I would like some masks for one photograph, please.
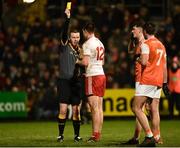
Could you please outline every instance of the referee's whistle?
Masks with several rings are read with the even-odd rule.
[[[71,10],[71,2],[67,2],[66,9]]]

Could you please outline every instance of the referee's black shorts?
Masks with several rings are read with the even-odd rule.
[[[71,80],[65,79],[59,79],[58,82],[57,86],[58,94],[59,103],[63,103],[67,104],[78,105],[80,104],[81,100],[84,96],[84,80],[80,78],[81,79],[69,79]]]

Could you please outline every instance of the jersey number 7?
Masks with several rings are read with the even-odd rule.
[[[161,49],[157,49],[157,53],[159,56],[158,60],[156,64],[158,67],[160,64],[160,62],[163,54],[163,50]]]

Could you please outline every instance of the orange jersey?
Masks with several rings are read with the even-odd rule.
[[[168,85],[171,92],[173,92],[180,93],[180,70],[179,68],[176,72],[172,72],[170,69],[168,75],[169,73],[169,81]]]
[[[149,57],[147,65],[144,68],[142,65],[142,72],[140,84],[151,85],[162,87],[164,77],[163,76],[164,71],[164,67],[166,63],[166,51],[164,46],[157,38],[153,37],[150,38],[144,42],[149,48]]]
[[[136,59],[135,64],[135,82],[140,82],[141,78],[141,65]],[[139,55],[141,52],[140,46],[137,46],[136,48],[135,55]]]

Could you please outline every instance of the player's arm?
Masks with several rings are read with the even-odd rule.
[[[65,11],[66,17],[65,24],[64,22],[63,30],[61,36],[61,41],[62,45],[66,45],[68,41],[68,31],[70,19],[70,14],[71,16],[70,11],[71,10],[67,9]]]
[[[132,33],[131,36],[130,40],[128,44],[128,52],[130,55],[134,55],[134,61],[138,61],[139,57],[140,59],[140,54],[136,54],[136,51],[137,45],[139,41],[137,41],[136,37],[135,39]]]
[[[131,34],[131,36],[130,40],[128,44],[128,53],[131,54],[135,54],[135,48],[136,46],[135,41],[135,37],[134,39],[133,34]]]
[[[141,46],[141,53],[140,57],[138,61],[139,61],[141,65],[146,66],[148,62],[149,58],[149,46],[147,44],[143,43]]]
[[[85,55],[81,58],[83,59],[77,59],[76,64],[83,65],[84,66],[88,66],[89,62],[89,55]]]
[[[76,63],[80,65],[88,66],[90,59],[90,50],[88,45],[86,44],[88,43],[84,43],[82,47],[83,51],[82,49],[83,54],[82,59],[77,59]]]
[[[166,54],[165,57],[164,56],[166,63],[165,61],[163,72],[163,84],[162,88],[164,93],[167,98],[169,97],[171,93],[168,87],[168,82],[167,84],[168,80],[167,67]]]
[[[84,55],[82,61],[82,65],[87,66],[89,65],[89,59],[90,59],[89,55]]]
[[[132,41],[130,40],[128,44],[128,53],[130,54],[134,54],[134,49]]]
[[[165,57],[164,56],[166,63],[165,61],[163,73],[163,79],[164,77],[163,83],[167,83],[167,76],[168,78],[167,71],[167,67],[166,54]]]

